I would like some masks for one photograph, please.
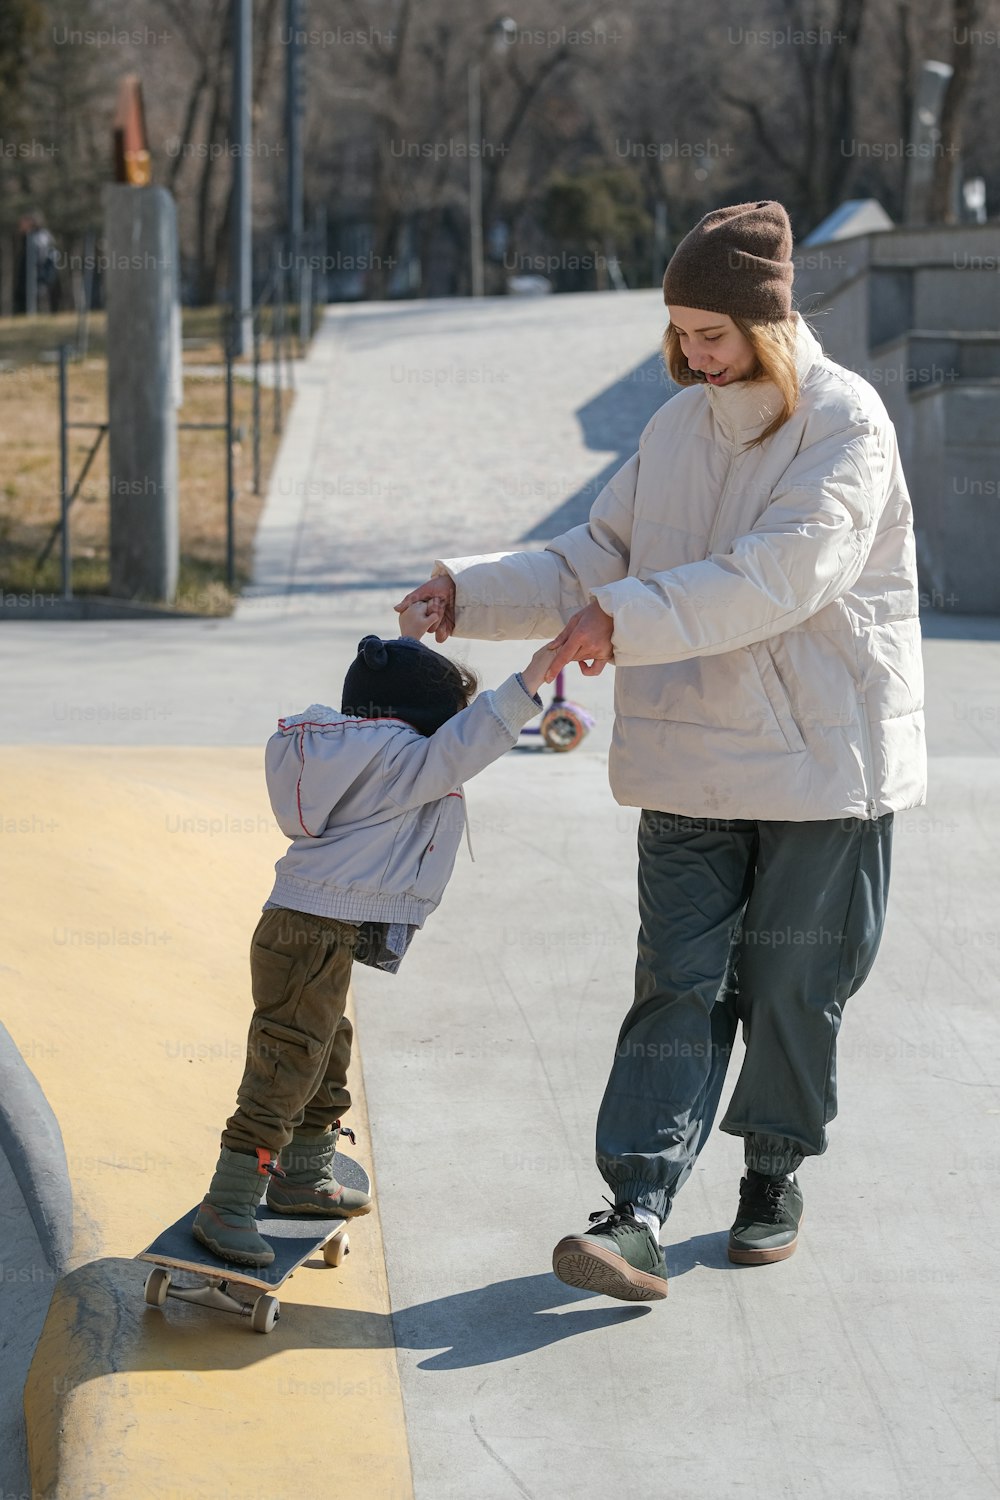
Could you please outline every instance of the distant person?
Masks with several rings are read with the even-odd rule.
[[[55,240],[40,214],[30,213],[22,216],[18,226],[21,237],[19,244],[14,309],[16,313],[59,312],[61,305],[61,289],[58,260],[58,251]]]
[[[437,562],[433,577],[395,607],[429,603],[439,642],[453,635],[494,639],[558,635],[546,681],[571,660],[593,675],[614,661],[616,720],[609,767],[616,800],[639,809],[639,931],[634,1003],[624,1019],[597,1123],[597,1162],[614,1202],[555,1246],[553,1269],[567,1283],[631,1301],[664,1297],[668,1283],[658,1234],[713,1125],[737,1028],[742,1023],[746,1057],[720,1128],[744,1139],[745,1169],[727,1252],[737,1265],[781,1261],[795,1250],[804,1201],[797,1172],[806,1157],[823,1153],[836,1107],[836,1041],[844,1006],[872,970],[885,918],[894,812],[925,801],[920,629],[911,509],[892,424],[873,386],[828,358],[792,303],[792,234],[784,207],[760,200],[710,212],[680,243],[665,272],[665,361],[680,390],[649,420],[634,454],[598,496],[588,519],[541,550]]]
[[[271,1246],[257,1230],[255,1213],[266,1188],[269,1209],[298,1217],[348,1218],[369,1213],[371,1197],[336,1181],[334,1165],[342,1118],[352,1104],[347,1082],[353,1032],[345,1010],[353,960],[396,973],[414,933],[438,905],[452,871],[466,821],[462,784],[512,748],[522,727],[542,708],[538,693],[553,653],[543,646],[521,672],[471,701],[477,683],[471,673],[421,643],[430,616],[426,606],[416,605],[402,614],[400,640],[364,637],[345,680],[341,710],[316,705],[280,722],[265,751],[265,765],[271,808],[292,845],[276,866],[276,881],[253,936],[250,959],[254,1008],[237,1108],[222,1134],[220,1156],[211,1184],[192,1226],[194,1236],[217,1256],[233,1263],[264,1266],[275,1258]]]
[[[45,225],[43,220],[39,219],[34,234],[34,249],[36,265],[36,278],[40,312],[44,302],[49,313],[54,314],[59,312],[61,307],[61,286],[56,242],[51,232]]]

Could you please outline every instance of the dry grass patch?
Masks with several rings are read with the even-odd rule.
[[[57,345],[76,342],[77,317],[74,313],[0,320],[0,439],[4,461],[0,473],[0,593],[60,592],[61,557],[58,537],[41,567],[37,562],[60,515]],[[181,564],[177,608],[215,615],[230,613],[237,596],[226,587],[226,460],[224,431],[180,431],[179,440]],[[236,522],[235,534],[236,594],[249,579],[253,540],[279,438],[273,431],[273,390],[261,388],[261,496],[252,492],[252,383],[238,377],[234,381],[234,419],[244,438],[235,444]],[[107,440],[105,436],[70,512],[73,591],[79,595],[109,593],[109,518]],[[86,357],[68,364],[69,422],[106,421],[105,317],[97,312],[90,318]],[[199,308],[183,310],[184,365],[222,364],[224,353],[220,310]],[[225,417],[225,383],[222,370],[213,375],[186,374],[179,421],[222,422]],[[75,485],[97,431],[71,429],[69,436],[70,489]],[[286,416],[291,398],[286,391],[281,405]]]

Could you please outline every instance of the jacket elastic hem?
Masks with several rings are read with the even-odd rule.
[[[278,876],[268,900],[278,905],[320,916],[325,916],[346,921],[376,921],[421,926],[436,904],[403,894],[392,895],[341,889],[327,885],[319,885],[296,878]]]

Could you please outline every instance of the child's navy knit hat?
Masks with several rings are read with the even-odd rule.
[[[425,735],[431,735],[468,703],[467,683],[456,664],[418,641],[408,638],[385,640],[371,634],[359,642],[357,657],[347,672],[344,683],[341,712],[357,718],[401,718]]]

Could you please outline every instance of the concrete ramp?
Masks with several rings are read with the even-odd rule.
[[[203,1194],[241,1072],[250,1006],[247,957],[250,936],[268,885],[276,843],[258,750],[38,748],[0,750],[0,771],[9,801],[29,820],[18,848],[18,879],[6,896],[6,1019],[21,1053],[29,1057],[62,1128],[75,1203],[69,1273],[56,1284],[24,1392],[32,1494],[54,1500],[152,1495],[198,1500],[293,1492],[309,1474],[319,1490],[345,1497],[409,1496],[410,1480],[377,1212],[354,1227],[351,1254],[339,1269],[306,1264],[282,1290],[282,1318],[274,1333],[264,1338],[233,1317],[173,1302],[161,1313],[141,1300],[145,1268],[131,1257]],[[370,1163],[364,1096],[353,1116],[360,1155]]]

